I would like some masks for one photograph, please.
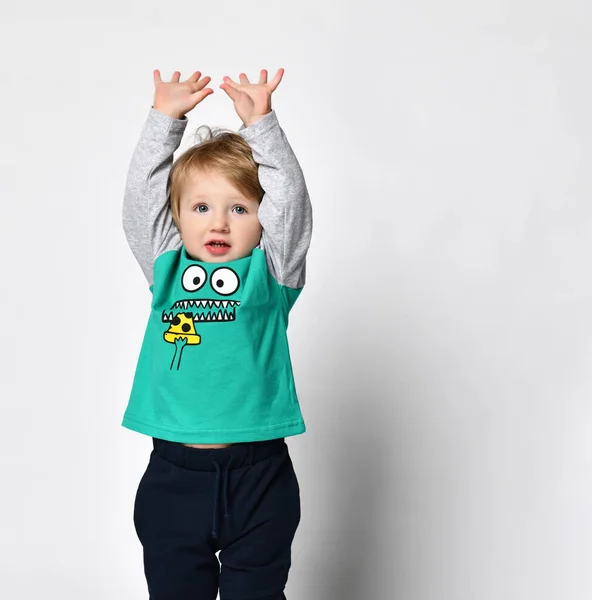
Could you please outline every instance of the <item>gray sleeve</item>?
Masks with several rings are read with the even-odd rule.
[[[170,249],[178,249],[181,245],[180,236],[172,218],[166,190],[169,173],[173,162],[173,155],[179,146],[188,122],[187,116],[177,120],[167,116],[152,107],[149,113],[134,151],[128,171],[124,196],[122,215],[123,226],[128,243],[150,286],[153,284],[153,272],[154,262],[160,254]]]
[[[306,276],[306,256],[311,241],[313,220],[311,204],[303,173],[294,153],[285,135],[278,122],[276,112],[273,110],[248,128],[241,127],[238,132],[249,144],[252,150],[254,159],[259,164],[258,171],[259,181],[265,193],[259,207],[258,216],[263,229],[260,246],[264,250],[269,270],[280,285],[292,288],[299,288],[304,285]]]

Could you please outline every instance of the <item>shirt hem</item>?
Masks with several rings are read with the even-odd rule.
[[[217,444],[261,441],[303,434],[306,430],[303,420],[294,421],[267,428],[241,430],[179,431],[143,422],[129,416],[125,415],[121,424],[125,428],[153,437],[175,442],[201,444]]]

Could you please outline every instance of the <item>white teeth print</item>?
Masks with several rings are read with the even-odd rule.
[[[193,310],[192,315],[194,322],[209,322],[232,321],[236,320],[234,307],[240,307],[240,301],[226,300],[221,300],[198,299],[194,300],[181,300],[174,303],[170,310],[177,309],[171,312],[162,311],[162,322],[172,322],[181,312],[185,312],[194,307],[197,309],[214,309],[212,310]]]

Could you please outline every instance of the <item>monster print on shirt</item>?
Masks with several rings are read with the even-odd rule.
[[[170,367],[171,371],[175,365],[179,371],[183,349],[188,346],[200,346],[203,337],[198,333],[199,324],[204,322],[221,324],[232,322],[236,319],[236,308],[240,306],[240,300],[224,300],[223,297],[235,294],[240,287],[240,278],[234,270],[228,267],[221,267],[214,270],[209,277],[207,271],[200,265],[194,264],[187,267],[182,275],[181,282],[183,290],[187,293],[186,297],[175,301],[168,311],[164,310],[162,314],[162,322],[170,325],[163,335],[164,341],[175,346],[173,358]]]

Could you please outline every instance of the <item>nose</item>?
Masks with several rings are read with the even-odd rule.
[[[228,219],[225,211],[212,211],[211,226],[212,230],[219,231],[226,231],[228,228]]]

